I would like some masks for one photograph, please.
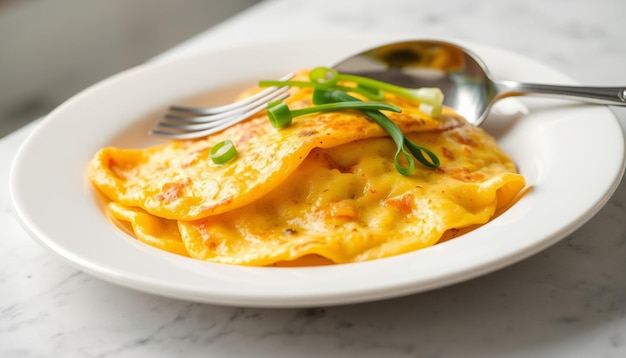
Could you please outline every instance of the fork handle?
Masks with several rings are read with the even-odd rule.
[[[551,85],[528,83],[523,83],[512,81],[501,81],[495,84],[499,89],[499,93],[500,97],[527,95],[547,95],[565,98],[581,100],[588,102],[600,104],[626,106],[626,87],[596,87]]]

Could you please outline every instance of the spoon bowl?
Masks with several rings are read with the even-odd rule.
[[[345,59],[335,65],[335,69],[341,72],[372,78],[407,88],[432,87],[439,87],[444,95],[444,104],[454,110],[475,125],[480,125],[485,119],[494,103],[505,97],[528,95],[543,95],[574,99],[587,102],[608,105],[626,105],[626,87],[598,87],[570,86],[524,83],[513,81],[500,81],[493,78],[482,60],[472,52],[460,46],[447,42],[432,40],[414,40],[388,44],[370,49]]]

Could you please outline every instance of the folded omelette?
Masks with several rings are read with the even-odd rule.
[[[463,229],[486,223],[498,212],[512,203],[526,185],[524,179],[517,171],[515,165],[489,134],[446,108],[440,118],[434,119],[420,113],[418,103],[387,93],[384,101],[402,109],[401,113],[385,113],[410,139],[434,152],[441,159],[439,168],[417,167],[411,176],[400,175],[394,166],[393,158],[396,148],[384,130],[361,112],[352,110],[310,114],[296,119],[287,128],[275,129],[263,113],[214,135],[195,140],[173,141],[154,147],[141,149],[103,148],[92,158],[87,171],[92,184],[107,198],[109,213],[139,240],[164,250],[202,260],[219,263],[262,266],[357,262],[397,255],[431,246]],[[214,164],[207,155],[214,145],[227,139],[235,144],[239,155],[226,164]],[[311,106],[311,89],[294,89],[286,102],[294,109]]]

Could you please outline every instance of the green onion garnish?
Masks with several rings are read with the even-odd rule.
[[[326,103],[319,105],[298,109],[292,110],[288,108],[287,104],[282,101],[278,101],[268,104],[267,111],[268,116],[271,123],[275,128],[282,128],[287,126],[291,123],[293,118],[304,115],[313,113],[322,112],[348,110],[376,110],[374,111],[385,110],[400,113],[401,109],[395,106],[386,103],[374,102],[352,101],[348,102]]]
[[[389,92],[421,103],[419,107],[420,111],[431,117],[436,118],[441,115],[443,104],[443,94],[439,88],[431,87],[425,87],[414,89],[410,89],[398,86],[366,77],[341,73],[333,69],[325,67],[316,67],[309,72],[310,82],[304,81],[259,81],[259,87],[280,86],[305,87],[334,89],[348,92],[357,93],[370,100],[379,101],[384,98],[384,92]],[[338,85],[339,81],[350,82],[356,85],[351,87],[347,86]]]
[[[292,123],[293,116],[292,112],[284,101],[283,100],[272,102],[267,105],[267,114],[270,122],[274,128],[282,128],[287,126]]]
[[[381,97],[379,98],[384,99],[384,92],[381,90],[380,89],[368,86],[367,85],[357,84],[357,88],[358,88],[362,91],[368,91],[366,92],[371,93],[372,96]]]
[[[439,167],[440,161],[436,154],[431,151],[427,148],[419,145],[415,143],[405,136],[404,138],[406,147],[408,148],[411,153],[419,162],[428,167],[435,168]]]
[[[346,92],[350,92],[357,93],[370,100],[377,101],[384,99],[384,92],[374,90],[368,87],[360,87],[362,86],[353,87],[334,85],[333,86],[321,85],[313,82],[303,81],[294,81],[288,80],[284,81],[276,80],[263,80],[259,82],[259,87],[268,87],[275,86],[280,87],[284,86],[316,88],[322,86],[340,90]]]
[[[324,67],[316,67],[309,72],[309,77],[311,81],[319,85],[332,86],[338,83],[340,79],[339,72],[333,69]]]
[[[209,156],[213,161],[214,163],[219,164],[223,164],[233,159],[237,154],[237,150],[234,144],[231,140],[225,140],[215,144],[209,151]]]
[[[363,110],[362,112],[383,128],[389,135],[395,143],[397,148],[394,158],[394,165],[399,173],[407,176],[412,174],[414,170],[414,158],[426,166],[433,168],[439,167],[440,162],[437,156],[427,148],[416,144],[406,137],[393,121],[383,114],[375,110]],[[342,102],[355,102],[360,100],[344,92],[337,90],[329,90],[321,88],[316,88],[313,94],[313,104],[320,104]],[[407,160],[407,165],[403,166],[398,159],[402,156]]]
[[[414,158],[427,167],[435,168],[441,165],[438,157],[430,150],[413,142],[405,136],[393,121],[379,111],[390,110],[396,112],[400,112],[399,108],[383,103],[365,102],[347,93],[357,93],[370,100],[384,100],[384,93],[389,92],[419,102],[419,110],[428,115],[435,118],[441,115],[443,104],[443,94],[439,88],[429,88],[409,89],[365,77],[340,73],[334,69],[323,67],[318,67],[309,72],[310,81],[259,81],[260,87],[277,86],[310,87],[314,89],[313,96],[314,107],[292,110],[282,101],[270,103],[267,108],[268,117],[273,126],[279,128],[289,125],[296,116],[317,112],[328,111],[335,111],[343,109],[354,109],[359,110],[383,128],[389,135],[397,146],[397,150],[394,156],[394,164],[398,172],[404,175],[412,175],[415,167]],[[354,86],[344,86],[337,84],[341,81],[354,84]],[[405,159],[405,164],[401,163],[400,157]]]
[[[433,107],[424,107],[425,110],[432,109],[425,113],[429,115],[432,113],[435,114],[440,113],[443,101],[443,94],[439,88],[428,87],[424,87],[416,89],[410,89],[370,78],[360,76],[341,73],[333,69],[324,67],[318,67],[310,71],[309,76],[312,82],[324,86],[332,86],[341,81],[352,82],[363,88],[374,89],[385,92],[393,93],[400,96],[414,100],[420,103],[429,105]]]

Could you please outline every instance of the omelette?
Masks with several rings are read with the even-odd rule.
[[[172,141],[152,147],[131,149],[108,147],[97,152],[89,164],[87,175],[95,187],[106,197],[108,213],[138,239],[157,248],[196,259],[219,263],[252,266],[338,264],[371,260],[397,255],[432,246],[459,231],[486,223],[515,200],[526,184],[513,162],[498,146],[494,138],[449,109],[445,109],[439,118],[432,118],[419,111],[419,103],[393,94],[385,94],[384,101],[401,109],[401,113],[383,112],[412,141],[430,149],[441,160],[437,168],[417,165],[412,175],[401,175],[392,162],[396,148],[388,133],[361,111],[349,110],[309,114],[295,119],[289,126],[277,129],[271,125],[266,113],[261,113],[216,134],[199,139]],[[216,164],[207,157],[211,148],[226,140],[232,141],[237,149],[237,156],[225,164]],[[311,107],[311,88],[292,88],[286,103],[293,109]]]

